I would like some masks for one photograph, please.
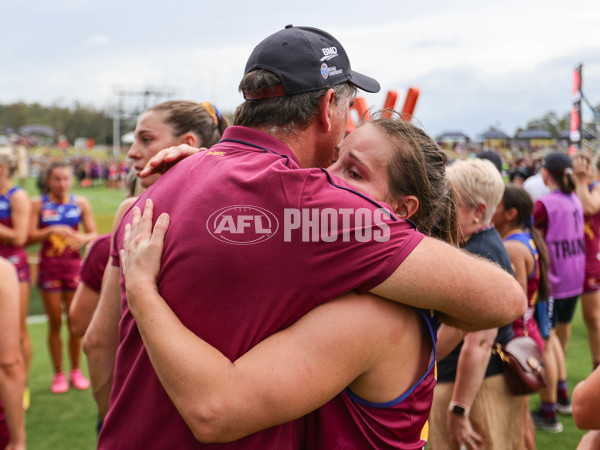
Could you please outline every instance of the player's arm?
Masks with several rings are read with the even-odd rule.
[[[93,315],[92,319],[83,339],[83,350],[87,358],[88,365],[93,394],[101,417],[105,417],[109,407],[109,399],[113,381],[113,375],[118,344],[118,326],[121,315],[120,305],[121,295],[119,283],[120,277],[120,268],[110,265],[105,271],[106,281],[103,285],[96,310]]]
[[[436,347],[437,345],[437,353],[438,361],[442,360],[452,352],[461,342],[466,334],[464,330],[450,326],[445,324],[441,324],[438,329]]]
[[[36,197],[31,200],[31,213],[29,221],[29,230],[28,234],[27,243],[29,245],[37,243],[45,239],[51,233],[50,227],[43,229],[39,230],[39,218],[41,207],[41,197]]]
[[[527,280],[528,276],[527,263],[529,257],[534,265],[533,256],[527,247],[522,243],[518,241],[509,241],[504,242],[507,253],[510,259],[515,277],[526,296],[527,293]]]
[[[511,322],[524,314],[527,302],[522,289],[514,277],[495,264],[485,259],[468,253],[434,238],[425,237],[392,274],[388,279],[370,291],[376,295],[413,306],[438,311],[443,322],[466,330],[473,330],[494,328]]]
[[[600,184],[597,184],[590,192],[589,185],[594,175],[593,167],[587,157],[577,155],[573,159],[573,167],[576,193],[582,204],[585,215],[593,215],[600,210]]]
[[[105,417],[109,407],[110,392],[112,388],[116,354],[118,343],[118,333],[121,314],[120,268],[112,265],[109,261],[103,277],[102,287],[97,306],[83,340],[83,350],[87,358],[93,394],[101,417]],[[113,231],[111,235],[111,248],[113,240],[112,236],[123,216],[136,199],[130,198],[123,201],[117,211],[113,224]]]
[[[81,280],[76,290],[68,312],[69,322],[69,328],[72,333],[79,337],[83,337],[91,321],[98,304],[100,295],[100,292],[93,289]]]
[[[456,376],[451,401],[466,408],[470,409],[474,401],[478,391],[484,379],[491,355],[492,346],[497,335],[498,329],[491,329],[467,333],[458,358]],[[483,439],[472,427],[468,413],[462,416],[455,415],[448,410],[447,415],[447,426],[450,442],[456,445],[457,447],[465,443],[474,441],[480,445],[483,443]]]
[[[0,241],[9,245],[20,246],[25,245],[29,231],[29,223],[31,212],[31,204],[29,198],[24,190],[18,189],[11,197],[10,202],[12,227],[8,227],[0,223]]]
[[[600,416],[598,413],[598,406],[600,402],[600,369],[596,368],[588,378],[577,385],[574,390],[572,399],[573,405],[573,418],[578,428],[583,429],[600,429]]]
[[[96,224],[94,219],[91,205],[88,199],[81,196],[77,196],[76,201],[81,211],[81,221],[83,226],[84,232],[77,232],[67,239],[67,244],[74,250],[80,250],[83,246],[92,241],[97,237],[97,231]]]
[[[582,203],[584,214],[589,216],[597,213],[600,209],[600,184],[598,184],[590,191],[587,184],[583,185],[579,183],[576,183],[576,192],[578,196]]]
[[[170,168],[178,162],[201,151],[206,151],[204,147],[199,148],[186,144],[182,144],[180,145],[167,148],[160,151],[149,160],[144,168],[140,171],[139,176],[144,178],[152,174],[163,174]]]

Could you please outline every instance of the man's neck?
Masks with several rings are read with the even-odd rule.
[[[306,130],[287,130],[281,127],[256,127],[255,129],[271,136],[279,140],[288,146],[297,158],[302,168],[318,167],[318,157],[317,153],[318,143],[313,132],[310,125]]]

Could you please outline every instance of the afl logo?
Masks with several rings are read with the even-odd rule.
[[[278,231],[278,221],[274,214],[263,208],[247,205],[240,205],[238,206],[229,206],[216,211],[207,219],[207,229],[212,236],[219,240],[230,244],[241,245],[247,245],[261,243],[271,238]]]
[[[324,63],[321,65],[321,69],[320,69],[322,77],[325,79],[327,79],[329,75],[329,69],[326,63]]]

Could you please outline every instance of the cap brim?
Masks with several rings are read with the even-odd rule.
[[[351,77],[348,81],[360,89],[364,91],[372,93],[376,93],[380,91],[380,85],[375,79],[351,70]]]

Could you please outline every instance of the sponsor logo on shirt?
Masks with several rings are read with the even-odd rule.
[[[41,215],[42,221],[47,222],[51,222],[58,221],[62,218],[59,212],[55,210],[51,209],[45,209],[41,211]]]
[[[71,208],[73,209],[69,209],[65,214],[65,218],[70,218],[79,217],[80,213],[79,208]]]

